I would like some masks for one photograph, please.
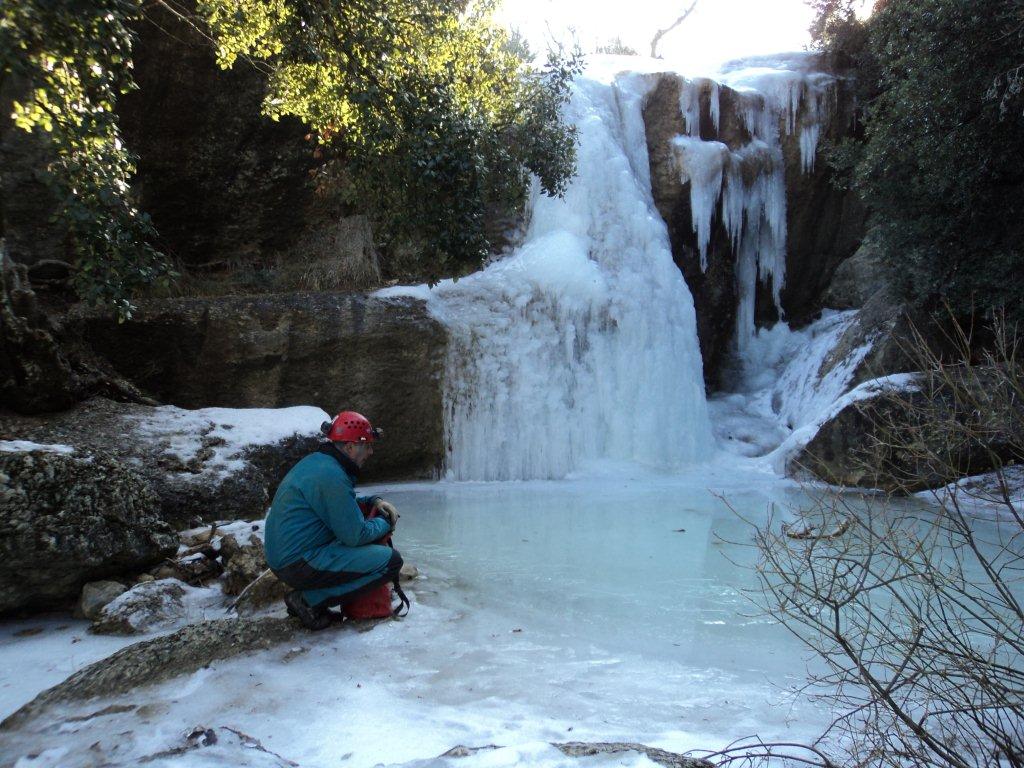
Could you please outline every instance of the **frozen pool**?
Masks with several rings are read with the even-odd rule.
[[[68,725],[66,710],[50,713],[7,741],[5,754],[38,754],[47,749],[66,750],[55,765],[85,765],[99,753],[119,763],[179,745],[183,734],[198,725],[235,727],[302,766],[394,764],[433,758],[456,745],[502,745],[511,750],[459,761],[559,763],[537,742],[580,740],[635,741],[676,750],[716,747],[756,733],[765,738],[807,739],[817,734],[829,715],[791,693],[804,679],[803,649],[783,629],[759,617],[742,592],[752,586],[750,529],[714,495],[723,493],[741,513],[762,520],[769,506],[801,505],[803,494],[795,485],[758,473],[708,468],[683,476],[512,483],[398,485],[378,488],[400,507],[399,546],[424,576],[414,584],[414,607],[407,620],[380,625],[367,632],[337,631],[301,636],[295,645],[228,662],[123,698],[144,709]],[[199,752],[173,758],[173,764],[189,764]],[[85,708],[92,712],[112,702],[91,702]]]

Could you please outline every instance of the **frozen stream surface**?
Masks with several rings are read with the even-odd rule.
[[[815,736],[828,715],[790,692],[804,679],[803,651],[783,629],[757,616],[742,591],[752,585],[750,529],[715,496],[720,492],[743,514],[762,520],[768,508],[801,504],[802,490],[765,472],[710,466],[669,478],[622,471],[616,479],[399,485],[379,489],[401,508],[400,549],[420,570],[410,617],[362,632],[346,629],[299,635],[293,643],[250,656],[216,663],[208,669],[110,701],[89,701],[74,712],[94,712],[114,703],[144,705],[140,710],[71,723],[68,710],[53,709],[16,734],[0,734],[0,765],[92,765],[101,756],[121,765],[175,746],[196,726],[236,728],[301,766],[420,764],[495,765],[648,764],[642,755],[570,760],[542,743],[578,740],[633,741],[678,751],[718,747],[746,735],[797,740]],[[87,635],[79,623],[39,621],[7,626],[0,640],[4,716],[72,670],[112,651],[119,642]],[[216,752],[197,750],[158,761],[154,765],[207,765]],[[469,758],[436,760],[438,755],[457,745],[508,747]],[[29,638],[13,635],[35,625],[45,630]]]

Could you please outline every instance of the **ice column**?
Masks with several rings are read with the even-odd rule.
[[[780,307],[780,293],[785,281],[786,233],[786,202],[783,158],[780,147],[756,140],[731,156],[723,195],[722,210],[723,223],[730,236],[736,255],[736,280],[738,297],[736,342],[742,354],[755,332],[754,315],[757,281],[771,282],[776,307]],[[745,175],[754,179],[748,186],[744,179]]]
[[[681,183],[690,185],[690,198],[693,227],[697,236],[701,270],[707,271],[707,251],[710,241],[713,219],[722,190],[724,168],[729,159],[729,151],[726,145],[719,142],[704,141],[688,136],[676,136],[672,143]]]
[[[716,134],[720,127],[720,87],[718,83],[708,78],[682,79],[680,91],[680,110],[684,120],[686,135],[699,138],[700,130],[701,106],[700,102],[701,94],[705,89],[709,91],[709,112]]]
[[[653,80],[641,75],[618,77],[613,85],[577,79],[566,117],[579,128],[578,174],[560,200],[531,194],[530,223],[523,246],[479,273],[437,286],[430,294],[430,308],[450,329],[450,343],[445,375],[445,423],[449,475],[459,479],[500,480],[562,477],[580,468],[631,461],[670,469],[709,456],[712,447],[692,298],[672,258],[667,231],[653,204],[641,105]]]

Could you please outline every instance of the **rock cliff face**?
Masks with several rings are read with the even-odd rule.
[[[123,376],[160,401],[186,408],[218,406],[241,408],[315,405],[332,414],[346,407],[363,413],[385,429],[386,438],[369,474],[374,478],[431,477],[443,458],[443,437],[441,377],[447,340],[443,327],[429,315],[422,301],[407,299],[380,299],[360,294],[320,293],[151,301],[142,303],[131,320],[121,324],[106,314],[79,310],[64,320]]]
[[[737,248],[724,223],[722,202],[711,201],[715,210],[705,251],[705,269],[701,265],[699,236],[694,230],[692,184],[681,167],[676,141],[679,136],[699,137],[709,147],[719,141],[723,153],[730,154],[743,181],[751,187],[759,175],[778,172],[784,181],[785,222],[779,222],[784,245],[784,281],[779,292],[779,305],[786,320],[797,327],[810,321],[823,306],[822,296],[839,264],[854,254],[863,236],[865,214],[855,196],[835,189],[827,166],[820,161],[808,169],[800,131],[780,131],[780,157],[749,151],[759,145],[749,126],[750,96],[709,80],[686,81],[676,75],[662,74],[649,96],[644,115],[654,201],[667,225],[675,261],[684,274],[696,304],[698,329],[708,387],[714,390],[719,383],[723,363],[734,344],[738,306],[742,303],[737,272]],[[821,141],[838,139],[852,130],[853,101],[841,79],[816,103],[805,93],[793,118],[796,125],[812,120],[808,110],[814,110]],[[779,318],[771,280],[762,274],[757,281],[752,305],[756,325],[770,324]],[[688,126],[683,107],[689,102],[695,124]],[[763,167],[766,162],[782,164],[780,168]],[[701,161],[696,171],[710,168]]]
[[[314,167],[313,146],[303,139],[306,131],[298,120],[272,121],[261,114],[266,79],[255,67],[240,60],[229,72],[218,69],[211,43],[169,11],[154,4],[139,25],[134,55],[134,73],[139,89],[119,99],[118,111],[126,144],[138,155],[138,173],[134,186],[141,208],[151,214],[164,251],[187,266],[221,270],[248,264],[253,270],[293,248],[303,236],[333,226],[342,213],[338,205],[316,197],[308,172]]]

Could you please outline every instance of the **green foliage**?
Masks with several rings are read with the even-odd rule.
[[[127,0],[7,0],[0,8],[0,74],[23,86],[24,97],[14,103],[14,124],[27,131],[43,131],[48,137],[55,157],[45,172],[58,197],[76,255],[75,286],[81,297],[91,303],[113,306],[122,318],[131,315],[131,296],[139,287],[168,279],[172,275],[164,259],[147,242],[155,235],[149,219],[130,204],[128,182],[134,171],[133,158],[120,141],[114,105],[118,95],[133,87],[131,64],[132,37],[126,24],[138,14],[138,3]]]
[[[849,142],[832,154],[833,163],[850,170],[853,185],[871,209],[894,282],[905,297],[924,307],[946,301],[960,315],[1003,306],[1014,320],[1024,320],[1019,279],[1024,270],[1024,121],[1013,82],[1024,58],[1024,3],[1020,0],[892,0],[880,5],[863,25],[843,13],[844,2],[820,2],[819,37],[827,51],[835,50],[839,40],[851,41],[855,35],[837,36],[837,30],[848,24],[861,27],[861,48],[854,50],[870,101],[865,106],[863,141]]]
[[[533,69],[524,58],[522,46],[491,21],[492,2],[467,5],[463,0],[202,0],[200,7],[217,39],[219,64],[228,68],[242,55],[269,68],[269,87],[263,110],[272,118],[295,115],[315,131],[327,159],[321,180],[346,190],[350,201],[377,217],[380,233],[396,242],[415,242],[423,251],[423,266],[431,279],[479,265],[488,250],[483,221],[490,206],[521,203],[532,172],[547,195],[561,195],[575,168],[575,133],[559,117],[573,76],[579,69],[579,54],[553,53],[545,67]]]

